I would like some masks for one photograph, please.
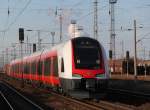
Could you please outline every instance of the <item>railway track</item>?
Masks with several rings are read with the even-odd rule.
[[[45,110],[42,108],[38,105],[33,102],[18,92],[13,88],[7,84],[3,82],[0,82],[0,91],[1,95],[7,103],[10,109],[11,110]]]
[[[134,109],[125,106],[114,103],[110,103],[106,101],[101,101],[98,103],[88,100],[83,100],[75,99],[70,97],[64,96],[60,94],[56,93],[52,91],[50,91],[43,89],[37,88],[40,89],[40,93],[38,94],[50,94],[54,96],[55,98],[56,96],[56,99],[60,100],[65,104],[69,106],[72,106],[73,109],[78,110],[86,110],[84,109],[89,110],[132,110]],[[69,107],[66,107],[67,110],[69,110]]]
[[[110,88],[109,87],[108,92],[116,93],[114,94],[126,95],[134,97],[141,99],[149,100],[150,102],[150,94],[142,93],[142,92],[128,91],[130,90],[116,89]]]
[[[69,102],[69,104],[72,104],[70,105],[75,106],[75,109],[78,110],[86,110],[84,109],[89,110],[134,110],[135,108],[128,107],[124,105],[120,105],[116,103],[113,103],[105,101],[96,102],[88,100],[81,100],[68,97],[58,94],[53,92],[54,93],[50,93],[56,96],[57,97],[61,98],[61,99]]]
[[[126,104],[122,104],[115,102],[115,103],[108,101],[101,101],[96,103],[96,102],[88,100],[80,100],[69,97],[64,96],[60,94],[53,92],[50,90],[49,90],[38,88],[34,87],[36,88],[34,88],[33,89],[37,88],[35,89],[39,89],[40,90],[39,94],[46,94],[44,95],[48,94],[46,95],[52,94],[55,98],[56,96],[56,100],[61,100],[62,103],[68,106],[73,106],[71,107],[75,110],[86,110],[84,109],[89,110],[134,110],[137,108],[132,106],[127,106]],[[70,110],[69,107],[66,107],[66,110]]]
[[[10,103],[9,102],[1,91],[0,92],[0,107],[1,107],[5,110],[14,110]]]

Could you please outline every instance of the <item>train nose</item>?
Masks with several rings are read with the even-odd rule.
[[[86,89],[94,88],[95,86],[95,81],[91,79],[87,79],[89,80],[86,80]]]
[[[88,90],[93,89],[91,88],[95,88],[95,80],[93,79],[82,79],[81,83],[83,84],[81,84],[82,86],[83,87]]]

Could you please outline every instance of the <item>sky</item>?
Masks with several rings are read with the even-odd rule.
[[[51,32],[55,32],[55,42],[58,42],[59,36],[59,15],[61,14],[63,18],[63,42],[70,38],[67,31],[71,20],[76,20],[78,25],[83,26],[85,32],[91,37],[93,37],[93,0],[0,0],[0,57],[4,53],[6,53],[6,49],[8,49],[8,53],[11,53],[13,49],[11,45],[15,45],[16,51],[19,47],[18,28],[24,28],[25,30],[25,43],[28,36],[28,42],[33,43],[37,43],[38,35],[36,30],[40,30],[40,38],[42,39],[42,43],[51,43],[52,38],[51,36]],[[137,40],[141,40],[137,44],[138,57],[141,58],[150,59],[150,43],[149,45],[150,37],[150,0],[118,0],[115,6],[115,12],[116,44],[116,54],[118,59],[122,56],[125,56],[125,53],[128,49],[130,52],[130,56],[133,56],[133,44],[134,40],[133,21],[136,20],[137,22]],[[98,39],[102,44],[106,50],[107,56],[108,56],[109,45],[110,39],[110,29],[109,0],[98,0],[98,17],[99,35]],[[128,29],[133,29],[129,32]],[[27,30],[34,30],[32,31],[26,31]],[[57,15],[55,14],[57,9]],[[7,13],[9,9],[9,14]]]

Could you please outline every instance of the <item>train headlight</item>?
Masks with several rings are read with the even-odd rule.
[[[78,74],[72,74],[72,77],[82,78],[82,75]]]
[[[97,73],[96,78],[101,78],[105,77],[105,74],[98,74]]]
[[[80,62],[80,60],[78,58],[77,61],[78,65]]]
[[[100,64],[100,60],[96,60],[96,64]]]

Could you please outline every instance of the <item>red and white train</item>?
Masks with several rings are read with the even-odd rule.
[[[90,93],[95,93],[97,90],[98,92],[106,88],[107,86],[107,80],[109,77],[107,60],[103,46],[96,40],[91,38],[85,37],[78,37],[69,40],[61,44],[57,45],[50,49],[44,49],[41,51],[25,57],[21,59],[17,59],[13,61],[11,61],[8,67],[9,67],[7,74],[12,77],[27,80],[33,83],[36,82],[42,84],[42,85],[51,87],[56,89],[57,90],[67,94],[83,98],[89,98],[91,97]]]

